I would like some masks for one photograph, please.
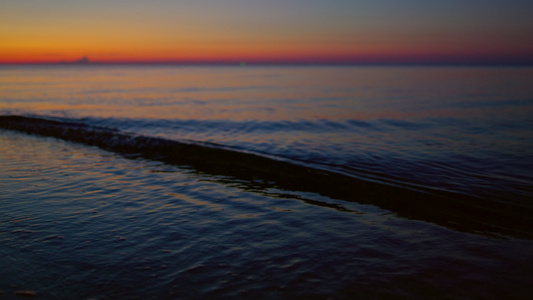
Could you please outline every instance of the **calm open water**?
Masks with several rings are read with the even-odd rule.
[[[317,190],[307,185],[290,185],[254,171],[225,172],[227,165],[205,169],[196,162],[174,164],[166,152],[143,151],[144,144],[137,141],[132,148],[143,156],[108,146],[108,142],[89,143],[70,133],[59,139],[0,128],[0,289],[8,300],[16,290],[35,290],[41,299],[201,299],[211,298],[424,299],[528,299],[533,293],[533,228],[533,171],[533,68],[405,67],[233,67],[137,66],[4,66],[0,68],[0,114],[25,116],[54,122],[65,133],[72,123],[87,125],[99,140],[138,136],[228,150],[237,161],[251,154],[307,168],[311,178],[320,170],[375,184],[377,196],[359,195],[355,186],[348,195],[335,193],[349,180]],[[428,207],[418,209],[417,203],[429,202],[443,192],[448,202],[441,202],[431,210],[448,212],[437,218]],[[33,125],[36,119],[24,118],[20,122],[31,133],[46,125]],[[517,221],[507,227],[507,219],[490,218],[493,210]],[[413,192],[419,202],[411,202],[405,191]],[[458,222],[447,218],[463,214]],[[300,175],[297,181],[313,181]]]

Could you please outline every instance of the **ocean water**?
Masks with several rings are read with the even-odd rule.
[[[533,68],[475,67],[446,67],[130,66],[0,66],[0,208],[0,289],[8,300],[18,290],[35,290],[40,299],[300,299],[430,299],[528,299],[532,293],[533,227]]]

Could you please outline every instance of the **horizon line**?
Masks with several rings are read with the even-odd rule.
[[[53,66],[84,66],[129,65],[147,65],[204,66],[277,66],[348,66],[533,66],[533,60],[517,61],[509,60],[511,61],[371,61],[367,62],[359,61],[221,61],[143,61],[75,61],[69,62],[65,61],[53,62],[41,62],[37,61],[23,62],[0,62],[0,66],[28,65],[32,65],[36,66],[40,65],[44,66],[48,65]]]
[[[512,56],[500,55],[490,57],[486,56],[448,56],[444,55],[438,56],[400,56],[378,57],[306,57],[287,57],[269,58],[265,57],[261,58],[257,57],[209,58],[159,58],[102,59],[93,60],[88,54],[75,59],[63,60],[24,59],[0,60],[0,65],[229,65],[238,65],[242,66],[249,65],[352,65],[356,66],[373,65],[397,65],[402,66],[419,65],[452,66],[456,65],[461,66],[495,66],[499,65],[518,66],[529,66],[533,65],[533,56],[525,55]]]

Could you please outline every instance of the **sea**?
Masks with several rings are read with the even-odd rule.
[[[494,299],[532,299],[533,287],[533,67],[507,66],[437,66],[129,65],[66,64],[60,65],[0,65],[0,299],[18,299],[24,295],[42,299]]]

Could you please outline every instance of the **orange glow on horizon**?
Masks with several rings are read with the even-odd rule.
[[[92,63],[181,63],[196,62],[205,63],[216,62],[237,63],[242,61],[264,63],[316,62],[321,63],[389,63],[446,62],[489,61],[499,61],[528,60],[533,63],[533,55],[527,51],[516,51],[510,54],[502,49],[486,49],[482,54],[476,49],[461,49],[430,47],[421,47],[415,48],[405,47],[359,47],[355,46],[343,47],[332,45],[309,47],[302,45],[269,45],[265,44],[245,45],[225,45],[217,43],[212,45],[185,45],[173,48],[156,48],[122,49],[116,46],[96,45],[92,47],[61,47],[50,44],[39,47],[12,49],[0,49],[0,64],[7,64],[50,63],[74,62],[86,56]]]
[[[86,56],[93,63],[151,63],[223,62],[230,63],[243,61],[265,63],[315,62],[322,63],[416,63],[447,62],[488,61],[516,61],[525,60],[533,63],[533,53],[528,48],[488,46],[481,51],[477,45],[406,44],[391,39],[381,43],[342,43],[335,41],[325,43],[313,42],[288,43],[281,41],[243,41],[239,42],[223,41],[187,41],[171,43],[160,42],[152,44],[147,44],[140,42],[136,45],[131,41],[122,45],[106,41],[101,43],[84,43],[77,41],[65,43],[55,40],[44,42],[13,44],[7,47],[0,45],[0,64],[9,64],[74,62]]]
[[[308,6],[296,6],[283,2],[268,4],[256,1],[228,3],[209,1],[198,3],[194,1],[175,2],[155,0],[149,4],[139,1],[127,4],[116,2],[95,4],[49,0],[29,4],[24,1],[15,1],[0,5],[0,64],[73,62],[85,56],[95,63],[240,62],[289,63],[293,62],[354,63],[413,63],[485,61],[490,62],[533,62],[532,26],[528,26],[529,15],[524,14],[520,23],[515,15],[511,20],[504,16],[496,24],[494,19],[478,19],[477,13],[461,19],[456,19],[455,9],[446,12],[429,10],[415,13],[423,19],[414,18],[411,10],[403,11],[386,7],[376,7],[371,16],[354,1],[340,1],[333,5],[320,4],[312,1]],[[428,13],[433,13],[433,19],[426,17]]]

